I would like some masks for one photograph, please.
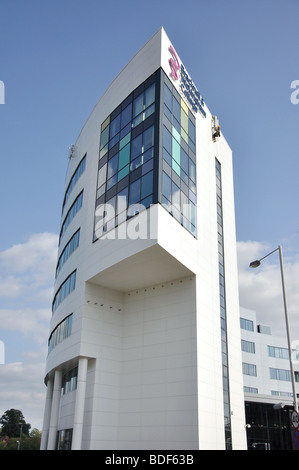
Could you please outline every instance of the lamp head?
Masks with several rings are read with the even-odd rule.
[[[256,261],[251,262],[249,266],[249,267],[254,268],[256,268],[260,266],[261,262],[258,260],[254,260]]]
[[[274,404],[273,407],[274,410],[279,410],[284,408],[285,407],[285,403],[281,402],[280,403]]]

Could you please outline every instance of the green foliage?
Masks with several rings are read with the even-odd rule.
[[[0,419],[0,423],[2,426],[0,430],[0,450],[40,450],[41,432],[35,428],[30,432],[31,425],[25,421],[24,417],[21,411],[12,409],[5,412]]]
[[[2,425],[1,434],[2,436],[15,437],[20,437],[20,434],[29,435],[29,431],[32,426],[26,422],[22,413],[20,410],[10,409],[5,412],[0,419],[0,424]]]

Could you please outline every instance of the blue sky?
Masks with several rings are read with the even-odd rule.
[[[248,262],[283,244],[291,319],[294,324],[293,338],[299,339],[298,311],[299,247],[298,195],[299,153],[298,137],[299,121],[299,106],[291,103],[291,83],[299,78],[298,0],[215,0],[211,2],[207,0],[154,0],[150,2],[110,0],[0,0],[0,79],[5,85],[5,104],[0,105],[0,207],[1,215],[0,250],[0,338],[5,344],[5,365],[0,366],[0,416],[10,407],[21,409],[29,423],[40,428],[45,388],[42,384],[53,287],[57,237],[60,227],[60,216],[68,151],[96,103],[117,74],[152,35],[163,26],[211,112],[219,117],[222,131],[233,151],[234,166],[236,218],[240,277],[240,298],[244,307],[256,309],[262,320],[280,327],[281,307],[277,308],[281,298],[278,259],[274,254],[257,273],[248,271]]]

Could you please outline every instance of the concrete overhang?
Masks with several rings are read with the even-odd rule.
[[[156,244],[130,256],[102,271],[87,281],[89,282],[123,292],[126,292],[161,283],[189,276],[194,274],[191,270],[184,265],[158,244]]]

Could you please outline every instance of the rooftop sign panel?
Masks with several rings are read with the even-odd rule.
[[[178,82],[178,88],[181,94],[185,99],[194,113],[199,113],[206,118],[206,113],[204,109],[205,105],[203,98],[197,89],[195,85],[184,66],[180,61],[172,45],[170,45],[168,49],[169,57],[168,61],[169,67],[169,75],[174,83]]]

